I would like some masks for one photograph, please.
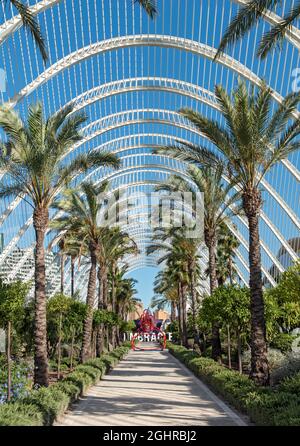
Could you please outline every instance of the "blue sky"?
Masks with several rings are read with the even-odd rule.
[[[135,270],[128,275],[137,280],[136,289],[138,290],[137,297],[141,299],[144,304],[144,308],[148,307],[153,296],[153,283],[155,276],[158,272],[158,268],[146,267]]]
[[[237,5],[233,0],[157,0],[159,13],[156,21],[149,21],[142,10],[130,0],[65,0],[39,16],[40,25],[48,42],[49,60],[47,68],[67,55],[90,44],[129,34],[152,34],[181,37],[216,47],[232,13],[236,12]],[[61,72],[39,87],[20,102],[17,108],[25,114],[28,105],[38,100],[44,103],[46,114],[51,114],[71,99],[93,87],[117,80],[138,77],[166,77],[187,82],[213,91],[215,84],[223,84],[229,92],[237,84],[238,74],[227,67],[191,52],[148,45],[115,49],[90,57]],[[220,113],[210,106],[191,97],[172,92],[144,91],[129,92],[103,98],[85,107],[89,123],[117,112],[143,108],[147,110],[148,122],[113,128],[79,147],[76,154],[100,147],[105,143],[121,136],[158,133],[185,138],[194,143],[210,144],[192,132],[154,121],[151,109],[163,109],[174,112],[183,107],[192,108],[211,118],[221,121]],[[253,71],[284,96],[291,91],[293,80],[293,69],[300,67],[299,51],[290,44],[284,43],[282,52],[272,53],[263,63],[255,57],[254,43],[270,26],[264,21],[258,28],[258,32],[254,29],[246,35],[241,44],[236,45],[230,54]],[[27,84],[38,77],[44,69],[40,56],[35,50],[32,40],[24,30],[20,29],[0,47],[0,69],[4,69],[7,77],[7,91],[4,95],[5,100],[13,96]],[[277,165],[267,176],[268,181],[300,218],[299,184],[283,165]],[[264,196],[264,211],[286,239],[299,235],[298,229],[266,190]],[[6,246],[31,214],[31,209],[23,201],[5,221],[1,228]],[[152,284],[156,269],[144,268],[130,274],[138,280],[139,296],[147,305],[153,295]],[[282,243],[273,235],[266,223],[260,222],[261,238],[271,249],[275,257]],[[29,246],[34,242],[34,230],[29,226],[18,244],[21,248]],[[141,180],[149,181],[162,176],[157,171],[139,172]],[[238,229],[246,240],[248,235],[246,227],[235,219]],[[263,250],[263,264],[267,269],[273,262]],[[300,152],[289,157],[299,169],[300,163]],[[153,144],[153,137],[140,137],[142,144]],[[0,213],[8,207],[8,200],[0,200]],[[247,250],[241,247],[240,252],[247,261]],[[128,174],[119,180],[129,183],[131,179]],[[152,149],[140,147],[136,150],[142,153]],[[247,273],[242,264],[238,265],[247,279]],[[94,178],[99,180],[100,174],[98,170]],[[287,8],[291,0],[284,2]],[[67,160],[74,158],[74,152]],[[31,5],[37,0],[30,0]]]

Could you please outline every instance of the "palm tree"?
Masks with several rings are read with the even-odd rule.
[[[166,268],[156,274],[154,285],[154,289],[155,295],[152,299],[150,304],[151,308],[155,308],[155,307],[163,309],[170,304],[171,310],[171,315],[170,313],[171,322],[174,322],[176,319],[176,310],[178,299],[178,294],[176,284],[170,282],[170,271]]]
[[[117,264],[127,255],[137,255],[139,251],[136,244],[133,240],[129,235],[123,232],[118,228],[116,228],[115,231],[110,248],[109,259],[111,267],[111,301],[112,311],[116,313],[116,286],[115,279],[117,271]],[[117,327],[113,325],[112,330],[112,343],[113,349],[116,345],[117,331]]]
[[[102,236],[104,228],[99,225],[99,218],[100,212],[103,206],[103,202],[99,198],[103,192],[107,190],[107,182],[102,183],[99,187],[88,182],[83,182],[79,190],[72,190],[66,191],[66,197],[55,203],[55,208],[66,213],[61,217],[57,217],[51,225],[54,229],[69,231],[76,234],[78,238],[85,244],[88,250],[90,259],[90,267],[86,302],[88,309],[84,324],[82,346],[80,356],[81,362],[84,363],[90,356],[90,351],[92,331],[93,313],[93,309],[95,304],[97,272],[97,262],[100,249]],[[111,155],[110,164],[117,168],[119,165],[119,161]]]
[[[48,58],[45,41],[41,32],[40,27],[29,6],[25,5],[22,1],[18,0],[3,0],[5,4],[10,4],[15,7],[21,18],[22,23],[25,28],[30,32],[34,39],[44,61],[47,62]]]
[[[36,238],[35,259],[35,363],[34,383],[38,385],[48,385],[48,375],[46,337],[46,303],[45,280],[45,260],[44,241],[49,222],[49,208],[52,204],[55,196],[72,178],[75,174],[86,171],[96,166],[117,164],[115,157],[109,154],[91,153],[84,155],[78,155],[73,161],[67,162],[61,160],[76,142],[80,141],[82,137],[79,130],[80,126],[87,118],[82,114],[71,114],[74,106],[70,105],[45,120],[41,104],[30,106],[26,123],[19,117],[17,113],[6,106],[0,107],[0,126],[7,135],[7,142],[1,145],[2,155],[0,162],[0,167],[9,174],[10,181],[0,186],[0,197],[8,197],[21,195],[26,202],[33,208],[33,224]]]
[[[61,260],[61,294],[65,293],[64,292],[64,286],[65,278],[64,269],[65,265],[66,257],[70,257],[71,268],[70,275],[70,284],[71,296],[74,297],[75,291],[75,262],[77,258],[80,265],[81,256],[86,255],[86,248],[85,243],[83,243],[81,239],[78,239],[76,234],[69,231],[60,231],[51,241],[48,247],[48,250],[51,250],[54,245],[58,244],[59,248],[59,252]]]
[[[241,7],[236,15],[232,20],[225,32],[223,36],[217,52],[216,58],[224,51],[226,47],[232,44],[243,37],[249,30],[257,24],[257,23],[267,11],[269,9],[275,9],[277,4],[281,3],[281,0],[251,0]],[[258,55],[264,59],[271,50],[281,45],[287,32],[300,16],[300,1],[295,6],[291,6],[291,8],[278,24],[272,26],[270,30],[264,34],[259,44]]]
[[[187,171],[197,189],[203,193],[204,203],[204,238],[208,251],[209,263],[210,290],[211,295],[218,286],[217,277],[216,254],[218,232],[220,227],[228,217],[230,210],[230,206],[234,204],[239,198],[239,194],[233,194],[230,198],[229,194],[233,186],[230,182],[227,186],[224,186],[223,176],[224,168],[220,163],[216,168],[205,166],[200,169],[196,166],[190,166]],[[172,176],[166,185],[160,186],[163,188],[169,187],[169,190],[194,193],[194,189],[184,178],[177,176]],[[221,345],[219,333],[219,327],[215,324],[212,329],[212,357],[216,360],[221,361]],[[168,146],[159,149],[160,152],[167,153],[171,152],[179,157],[185,157],[184,147]],[[196,267],[195,250],[188,260],[190,280],[193,284],[193,271]],[[195,291],[195,285],[191,287],[192,301],[193,320],[196,320],[195,310],[196,306]],[[199,238],[194,246],[198,249],[201,243]],[[184,250],[186,254],[190,251],[185,245]],[[190,247],[194,245],[192,243],[196,239],[190,239]],[[189,155],[190,147],[185,154]]]
[[[249,259],[251,302],[251,377],[258,383],[267,385],[269,381],[269,367],[267,357],[266,332],[264,313],[264,306],[262,285],[261,259],[259,229],[259,219],[262,203],[260,184],[266,173],[278,162],[299,148],[299,140],[295,140],[300,131],[300,120],[294,118],[300,95],[295,93],[289,94],[271,115],[272,91],[263,82],[255,95],[253,91],[249,93],[244,83],[240,83],[233,93],[233,101],[221,86],[216,86],[215,94],[225,121],[226,125],[222,126],[217,122],[189,109],[181,110],[182,115],[189,119],[220,151],[221,157],[211,150],[203,147],[177,147],[177,151],[191,161],[209,163],[213,166],[217,166],[221,163],[227,166],[227,175],[239,186],[242,196],[242,206],[248,220],[249,232]]]
[[[196,266],[199,257],[197,253],[199,245],[197,239],[187,239],[185,232],[186,228],[155,228],[154,243],[147,247],[147,256],[156,251],[162,251],[162,254],[158,261],[158,264],[166,263],[166,270],[168,271],[169,279],[165,284],[166,287],[176,284],[178,304],[178,314],[180,335],[182,344],[187,346],[187,294],[189,291],[192,298],[193,319],[195,323],[196,298],[195,285]],[[162,282],[154,292],[164,292],[167,290]],[[160,186],[161,189],[167,189],[169,185],[165,184]],[[194,329],[196,334],[196,324],[194,324]],[[190,269],[193,263],[194,269]]]
[[[128,271],[128,266],[124,264],[124,266],[116,268],[116,272],[114,277],[115,285],[115,312],[117,316],[119,321],[123,321],[126,322],[128,312],[128,308],[135,308],[136,303],[141,301],[134,296],[138,292],[135,288],[136,280],[132,278],[126,278],[125,276]],[[119,323],[116,328],[116,345],[120,345],[121,336]]]
[[[156,4],[156,0],[133,0],[135,1],[133,2],[138,4],[144,9],[151,19],[153,19],[157,14],[158,13]]]
[[[234,263],[233,259],[235,254],[235,250],[239,247],[239,242],[235,236],[225,223],[220,226],[218,237],[217,246],[217,275],[218,285],[223,286],[228,278],[231,284],[233,284],[233,279],[236,271],[235,270]]]

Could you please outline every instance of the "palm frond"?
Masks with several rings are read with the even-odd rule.
[[[242,38],[257,22],[263,15],[266,10],[273,7],[277,4],[279,0],[250,0],[243,6],[240,9],[227,28],[222,38],[217,51],[215,58],[216,59],[223,53],[226,48]]]
[[[17,10],[20,15],[22,22],[23,26],[28,29],[35,41],[43,59],[45,63],[48,59],[45,40],[44,39],[39,25],[36,19],[32,13],[29,7],[22,2],[18,0],[6,0],[7,4],[9,1]]]
[[[154,19],[155,17],[158,13],[156,0],[133,0],[135,1],[133,2],[138,4],[144,9],[151,19]]]
[[[281,46],[285,37],[287,30],[289,30],[293,23],[300,15],[300,3],[298,2],[285,16],[282,21],[278,24],[272,27],[271,30],[264,34],[260,43],[257,54],[263,59],[267,56],[270,51]]]

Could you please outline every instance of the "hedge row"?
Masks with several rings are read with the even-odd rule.
[[[64,413],[68,406],[87,390],[90,386],[98,382],[102,377],[106,373],[118,363],[129,351],[129,346],[125,345],[115,349],[114,351],[103,355],[99,358],[92,359],[81,365],[79,365],[65,378],[47,388],[43,387],[36,390],[31,391],[29,396],[17,402],[3,404],[0,408],[0,426],[40,426],[44,425],[48,426],[52,425],[55,420]]]
[[[300,425],[300,373],[284,380],[277,386],[272,388],[260,388],[246,376],[225,368],[209,358],[199,357],[198,354],[183,347],[170,344],[168,346],[170,352],[190,369],[198,377],[203,381],[214,391],[234,406],[238,410],[248,415],[253,422],[258,425],[269,426],[293,426]]]

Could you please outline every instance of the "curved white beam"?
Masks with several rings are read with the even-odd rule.
[[[31,224],[32,220],[31,217],[21,229],[18,233],[7,246],[0,256],[0,264],[4,261],[6,257],[9,253],[14,247],[20,238]],[[274,234],[275,234],[285,247],[293,259],[296,260],[298,257],[287,242],[285,240],[278,231],[274,231],[274,226],[270,228]],[[268,248],[264,246],[266,252],[272,260],[274,264],[278,263],[276,258],[272,255]],[[114,176],[120,173],[125,171],[120,170],[112,173],[111,175]],[[86,178],[88,178],[96,173],[97,169],[89,174]],[[182,171],[175,169],[175,172],[182,175],[184,173]],[[262,213],[261,217],[268,223],[266,216]],[[125,157],[129,158],[133,156],[139,156],[139,154],[133,154]],[[133,169],[140,166],[130,166],[127,170]],[[168,166],[161,165],[165,170],[169,170]],[[130,149],[127,147],[122,150],[125,151]],[[153,156],[148,154],[144,154],[144,156]],[[278,268],[281,271],[281,267],[279,263]],[[167,158],[166,156],[160,155],[160,157]],[[142,144],[140,147],[148,146]],[[134,147],[139,149],[139,145]],[[30,255],[30,251],[28,251],[28,256]],[[124,139],[124,138],[119,138],[119,140]],[[154,145],[149,145],[150,148]],[[131,136],[126,137],[127,138],[133,137]],[[139,167],[145,167],[144,165]],[[110,143],[107,143],[108,146]],[[183,142],[186,140],[182,140]]]
[[[2,24],[0,27],[0,45],[13,33],[22,26],[22,21],[20,15],[16,15]],[[37,4],[30,7],[31,12],[34,16],[38,14],[62,1],[63,0],[40,0]],[[299,49],[300,45],[300,33],[299,29],[292,25],[286,31],[285,38],[291,43]],[[263,14],[263,18],[268,22],[273,25],[277,25],[283,20],[280,16],[268,10]],[[234,2],[242,5],[246,4],[248,0],[231,0]]]
[[[84,136],[82,140],[73,146],[69,153],[76,149],[86,142],[111,130],[129,125],[147,123],[156,123],[169,125],[178,127],[196,134],[202,137],[207,138],[202,133],[198,131],[196,127],[190,124],[182,115],[177,112],[159,109],[136,109],[128,111],[116,113],[105,117],[91,123],[83,129]],[[282,198],[269,184],[266,179],[262,179],[261,183],[279,204],[293,222],[298,229],[300,229],[300,221],[298,217]],[[161,116],[165,114],[164,118],[144,118],[143,113],[153,113]],[[174,122],[169,119],[173,116]],[[143,117],[139,117],[140,113]],[[119,123],[117,120],[119,117]],[[178,139],[175,136],[174,139]]]
[[[16,31],[22,26],[22,21],[19,14],[14,16],[10,19],[4,22],[0,27],[0,45],[2,45],[7,38]],[[36,15],[40,13],[62,1],[63,0],[41,0],[36,4],[30,7],[30,12],[31,10],[32,15]]]
[[[67,104],[74,103],[74,112],[78,111],[85,107],[105,98],[124,93],[140,91],[160,91],[180,94],[199,101],[219,111],[220,113],[221,109],[213,92],[197,85],[180,80],[170,78],[148,77],[134,77],[136,78],[124,79],[111,82],[95,87],[79,95]],[[296,179],[300,183],[300,172],[287,158],[280,161]],[[143,81],[147,83],[147,85],[142,85]],[[151,81],[153,85],[149,84]]]
[[[188,39],[172,36],[143,34],[141,35],[131,35],[113,38],[94,43],[79,49],[59,60],[47,69],[35,79],[18,92],[14,97],[10,99],[9,104],[13,107],[20,101],[53,77],[64,71],[67,68],[79,63],[84,60],[97,55],[113,50],[131,47],[142,46],[157,46],[167,48],[173,48],[202,56],[211,60],[214,60],[217,50],[207,45]],[[218,58],[217,63],[220,63],[229,69],[234,71],[256,85],[260,85],[261,79],[248,68],[227,54],[223,54]],[[272,91],[273,99],[279,103],[284,99],[278,92]]]

